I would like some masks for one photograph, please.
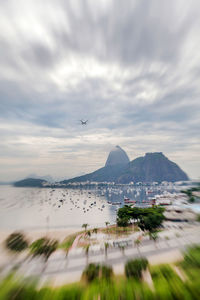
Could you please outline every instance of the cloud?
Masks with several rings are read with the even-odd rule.
[[[170,158],[175,160],[192,177],[198,177],[200,164],[198,139],[200,130],[199,117],[200,104],[199,100],[200,90],[199,84],[200,54],[198,50],[200,46],[199,21],[200,5],[198,1],[168,1],[164,3],[157,0],[125,1],[120,0],[110,1],[85,1],[21,0],[1,0],[0,19],[0,90],[0,162],[4,167],[0,174],[0,180],[14,179],[33,173],[48,173],[57,177],[69,177],[88,172],[104,165],[107,154],[114,144],[119,144],[124,148],[132,159],[149,151],[162,151]],[[79,119],[89,119],[88,126],[81,127]]]

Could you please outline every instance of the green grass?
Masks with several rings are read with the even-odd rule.
[[[136,225],[134,226],[121,227],[117,226],[111,226],[107,228],[104,228],[100,229],[100,231],[106,234],[115,235],[119,235],[117,236],[124,235],[128,235],[134,232],[139,231],[139,229]]]
[[[179,263],[179,265],[184,271],[188,277],[192,280],[194,280],[200,276],[200,247],[199,245],[195,245],[197,246],[190,247],[184,256],[184,260],[183,261]]]
[[[69,235],[60,245],[59,243],[59,248],[64,249],[66,251],[68,251],[72,245],[74,241],[78,234],[79,236],[80,232],[75,234]]]
[[[46,286],[47,287],[37,288],[37,282],[18,280],[13,276],[10,276],[2,281],[0,285],[0,299],[3,300],[11,300],[9,299],[18,300],[47,300],[51,299],[66,300],[74,300],[78,299],[89,300],[97,299],[112,300],[118,299],[122,300],[145,299],[165,299],[188,300],[199,299],[200,289],[200,282],[198,277],[195,281],[182,282],[168,267],[164,272],[165,273],[167,269],[167,278],[163,274],[163,268],[161,271],[158,266],[157,270],[153,270],[154,274],[159,273],[161,277],[156,276],[153,280],[155,289],[153,292],[146,283],[131,279],[119,278],[110,282],[102,280],[98,280],[90,284],[78,283],[55,288]]]

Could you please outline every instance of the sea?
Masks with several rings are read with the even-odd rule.
[[[138,205],[142,205],[143,201],[149,200],[155,196],[166,192],[177,193],[186,187],[173,185],[167,186],[163,185],[151,186],[129,186],[131,185],[117,186],[97,187],[93,189],[73,188],[21,188],[8,185],[4,185],[0,186],[0,230],[8,229],[11,230],[31,230],[67,228],[80,228],[82,224],[86,223],[93,227],[99,227],[105,225],[105,221],[113,225],[116,221],[117,210],[124,205],[124,197],[131,199],[136,201]]]

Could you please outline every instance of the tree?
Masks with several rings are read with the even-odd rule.
[[[107,242],[104,243],[105,253],[105,260],[107,260],[107,254],[109,246],[109,243]]]
[[[197,186],[190,188],[186,190],[182,190],[181,192],[187,195],[188,199],[188,200],[190,203],[194,203],[196,199],[195,200],[195,196],[196,198],[200,198],[196,195],[194,196],[193,192],[199,192],[200,190],[200,183],[197,183]]]
[[[89,229],[86,233],[86,234],[90,239],[91,233],[91,231]]]
[[[139,247],[141,244],[141,240],[140,239],[136,239],[134,242],[134,243],[137,248],[139,255],[141,255],[139,248]]]
[[[127,227],[129,224],[129,218],[128,217],[125,217],[121,218],[117,218],[117,226],[122,227]]]
[[[82,225],[83,226],[81,227],[85,229],[85,233],[86,232],[88,225],[89,224],[85,223]]]
[[[88,265],[89,257],[89,252],[90,244],[87,244],[85,247],[86,261],[87,266]]]
[[[143,215],[145,212],[145,210],[141,208],[135,207],[134,207],[129,211],[129,215],[132,220],[133,218],[133,220],[138,222],[138,221],[142,214]]]
[[[98,230],[98,228],[94,228],[93,231],[93,233],[97,234]]]
[[[41,238],[32,243],[30,247],[32,255],[35,256],[42,256],[44,260],[45,263],[44,267],[45,269],[46,265],[48,259],[52,253],[56,250],[58,245],[58,241],[56,240],[51,240],[45,237],[43,238]]]
[[[113,270],[111,266],[106,265],[102,265],[100,269],[100,278],[101,278],[107,281],[110,281],[113,275]]]
[[[150,214],[140,216],[140,218],[138,224],[139,228],[143,231],[149,231],[151,233],[156,231],[161,225],[165,218],[163,214],[156,210],[152,210]]]
[[[125,217],[126,217],[130,216],[131,212],[131,208],[129,206],[125,205],[124,207],[118,209],[117,213],[117,217],[121,219]]]
[[[125,273],[127,278],[134,277],[136,279],[141,279],[142,277],[142,271],[147,269],[148,263],[148,262],[146,258],[139,258],[141,259],[130,260],[126,263],[125,268]]]
[[[108,232],[108,225],[111,223],[107,221],[106,223],[105,221],[105,224],[107,228],[107,234]]]
[[[106,265],[102,265],[93,263],[88,264],[83,272],[82,277],[86,279],[88,283],[98,279],[102,279],[107,281],[111,281],[110,280],[113,275],[113,272],[112,267]]]
[[[77,235],[75,234],[76,235],[71,235],[67,237],[61,245],[61,246],[65,252],[66,254],[66,260],[68,257],[68,255],[71,248],[73,244],[74,240],[75,240]]]
[[[123,206],[125,207],[119,209],[117,215],[117,225],[125,227],[129,225],[131,220],[137,221],[139,226],[142,230],[147,230],[146,227],[147,227],[147,223],[149,223],[150,230],[152,229],[150,228],[155,228],[159,227],[164,219],[164,214],[163,216],[164,208],[157,206],[156,206],[152,208],[140,208],[134,207],[136,208],[131,208],[127,206]],[[150,225],[151,223],[152,225],[151,227]]]
[[[151,240],[152,239],[155,243],[156,246],[156,242],[158,239],[158,232],[156,231],[152,232],[149,232],[149,236]]]
[[[16,232],[9,235],[5,242],[7,249],[11,250],[13,252],[18,253],[24,250],[28,247],[28,243],[23,234],[24,233]]]
[[[84,270],[82,275],[83,279],[85,276],[85,278],[88,282],[92,282],[93,281],[99,277],[99,273],[100,265],[98,264],[90,263],[90,264],[86,266],[85,270]]]
[[[125,245],[120,245],[118,246],[121,251],[123,256],[125,255]]]

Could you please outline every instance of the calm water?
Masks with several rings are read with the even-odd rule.
[[[153,189],[145,187],[131,187],[126,186],[122,188],[105,188],[93,190],[65,189],[57,189],[47,188],[43,189],[39,188],[17,188],[10,186],[0,186],[0,229],[34,229],[51,228],[80,227],[84,222],[94,226],[103,226],[107,220],[111,223],[115,223],[116,217],[116,212],[120,205],[112,205],[107,202],[121,202],[123,207],[123,200],[124,196],[134,199],[140,202],[157,194],[164,193],[162,192],[168,188],[158,186]],[[167,189],[171,192],[175,192],[176,188]]]

